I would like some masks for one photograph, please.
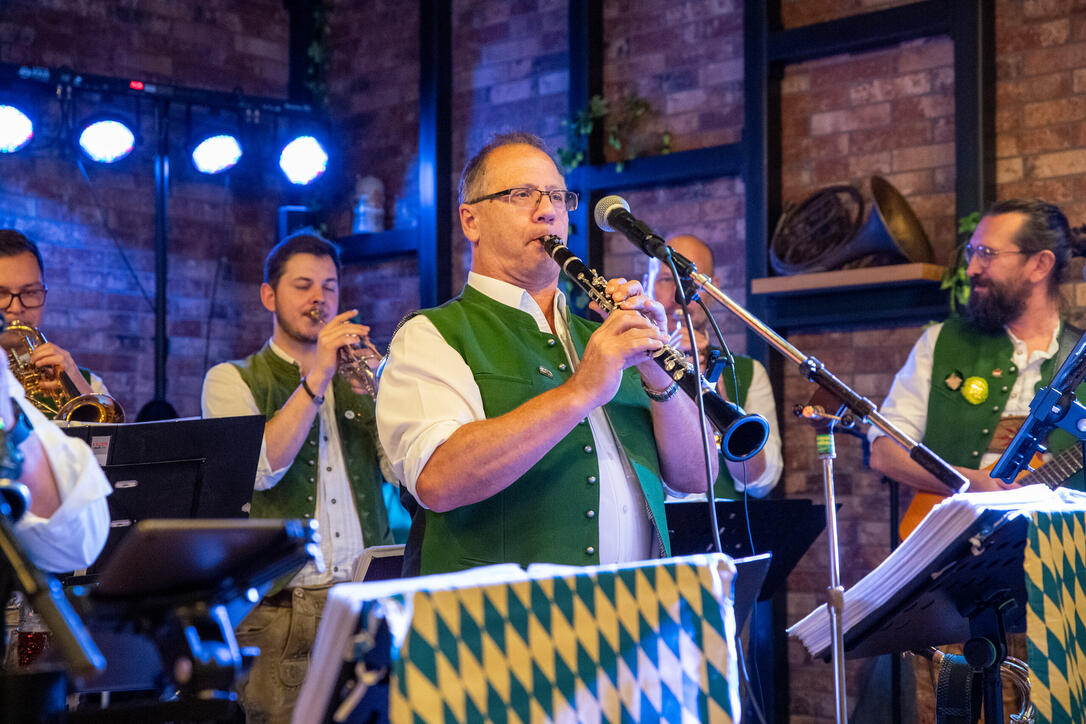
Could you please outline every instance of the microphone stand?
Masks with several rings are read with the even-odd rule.
[[[910,457],[945,485],[952,494],[968,489],[969,481],[925,446],[914,440],[881,415],[874,403],[858,394],[833,374],[818,359],[804,354],[716,286],[710,277],[698,271],[692,261],[665,246],[662,255],[669,256],[683,277],[688,277],[694,285],[717,301],[778,352],[798,366],[801,374],[831,395],[861,421],[870,422],[908,452]],[[840,561],[833,473],[834,454],[833,429],[839,416],[816,414],[806,416],[815,424],[819,457],[822,463],[825,494],[830,570],[830,584],[827,590],[831,630],[831,646],[837,723],[844,724],[847,716],[845,689],[844,650],[843,589],[840,582]]]

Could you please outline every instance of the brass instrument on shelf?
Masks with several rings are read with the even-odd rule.
[[[105,394],[80,394],[74,383],[64,371],[50,368],[40,369],[30,361],[30,355],[33,350],[48,341],[37,328],[19,320],[11,320],[4,329],[4,341],[11,371],[25,390],[28,401],[49,417],[67,422],[114,423],[124,422],[124,410],[116,400]],[[47,391],[41,387],[41,382],[57,379],[61,387],[55,391]]]
[[[337,351],[337,373],[346,379],[356,381],[364,393],[372,397],[376,397],[377,388],[381,365],[374,371],[367,362],[375,360],[383,361],[383,357],[371,347],[368,337],[362,337],[358,342],[340,347]],[[320,306],[314,306],[305,314],[317,323],[326,322]]]

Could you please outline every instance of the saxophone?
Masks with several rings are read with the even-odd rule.
[[[4,329],[5,338],[15,340],[5,345],[11,371],[25,390],[27,400],[50,418],[67,422],[112,423],[123,423],[125,418],[123,408],[114,398],[104,394],[80,394],[74,383],[63,370],[40,369],[30,362],[30,352],[48,341],[37,328],[19,320],[11,320]],[[60,390],[48,391],[41,388],[41,382],[59,378]]]
[[[727,459],[734,461],[743,461],[757,454],[764,446],[768,437],[768,423],[762,415],[748,414],[737,405],[723,399],[709,382],[695,373],[693,366],[682,351],[667,344],[652,353],[652,358],[678,385],[685,393],[696,400],[699,395],[704,400],[705,414],[721,436],[719,447]],[[560,237],[553,235],[539,237],[543,247],[569,278],[583,290],[600,308],[610,312],[619,308],[616,302],[605,292],[606,280],[568,250]]]
[[[383,366],[384,358],[372,349],[368,337],[363,337],[358,342],[340,347],[337,351],[337,373],[346,379],[356,381],[365,394],[375,398],[381,370]],[[306,316],[319,323],[326,323],[321,307],[318,305],[311,308],[306,312]],[[376,370],[370,368],[368,361],[380,360]]]

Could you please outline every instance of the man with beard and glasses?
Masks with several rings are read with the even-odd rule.
[[[393,543],[386,500],[381,465],[384,458],[376,433],[373,398],[365,394],[357,382],[336,375],[338,348],[361,341],[368,345],[369,327],[352,321],[357,311],[339,312],[339,253],[334,245],[309,230],[287,237],[272,249],[265,262],[261,301],[273,319],[273,337],[258,351],[243,360],[219,364],[208,371],[203,385],[202,405],[205,418],[259,414],[267,418],[256,476],[250,516],[265,518],[300,518],[318,520],[324,564],[323,573],[311,562],[282,587],[272,590],[238,627],[238,643],[261,648],[240,697],[250,722],[288,722],[302,681],[328,589],[336,582],[350,580],[354,563],[365,546]]]
[[[881,408],[884,415],[915,439],[920,440],[969,479],[971,492],[1009,488],[987,472],[1022,425],[1037,389],[1048,382],[1081,334],[1060,319],[1059,285],[1074,245],[1074,236],[1063,213],[1056,206],[1037,200],[1009,200],[995,203],[982,218],[963,253],[972,289],[965,315],[928,328],[914,346]],[[902,533],[906,535],[948,490],[910,458],[904,449],[872,427],[871,468],[919,491],[903,522]],[[1055,454],[1071,445],[1072,437],[1058,430],[1050,436],[1049,447]],[[1081,488],[1081,471],[1072,483]]]

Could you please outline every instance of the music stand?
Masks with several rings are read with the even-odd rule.
[[[788,575],[825,527],[824,505],[815,505],[808,499],[760,500],[734,501],[717,499],[715,503],[724,553],[737,559],[771,551],[773,555],[757,601],[768,600],[784,583]],[[711,553],[713,545],[708,512],[704,501],[666,501],[665,509],[673,556]],[[749,546],[747,507],[750,512],[750,535],[754,541],[754,550]],[[779,535],[782,530],[790,531],[788,536]]]
[[[110,533],[103,551],[89,572],[98,574],[133,525],[145,519],[226,518],[247,518],[266,419],[260,415],[207,419],[191,418],[143,423],[72,425],[64,429],[68,435],[82,439],[91,446],[113,489],[107,500],[110,508]]]
[[[402,578],[402,572],[405,544],[394,545],[370,546],[365,548],[357,560],[354,567],[351,580],[355,582],[364,582]]]
[[[176,706],[166,707],[156,698],[95,712],[82,712],[74,721],[146,721],[168,710],[181,720],[198,711],[201,719],[212,718],[205,702],[218,700],[220,707],[233,701],[224,695],[249,665],[233,635],[236,624],[250,611],[276,580],[298,571],[311,558],[321,558],[314,523],[297,520],[255,519],[251,520],[145,520],[135,525],[100,572],[97,586],[79,597],[85,620],[106,657],[107,671],[78,687],[81,692],[116,690],[162,690],[167,686],[180,686],[183,696]],[[179,680],[175,662],[186,660],[192,664],[187,680]]]
[[[1003,721],[1000,665],[1007,653],[1005,633],[1024,631],[1027,603],[1023,566],[1029,516],[988,509],[938,556],[933,563],[899,588],[889,601],[845,631],[845,651],[848,658],[873,656],[966,641],[965,656],[971,667],[983,668],[985,721]],[[816,655],[829,658],[829,648]]]

